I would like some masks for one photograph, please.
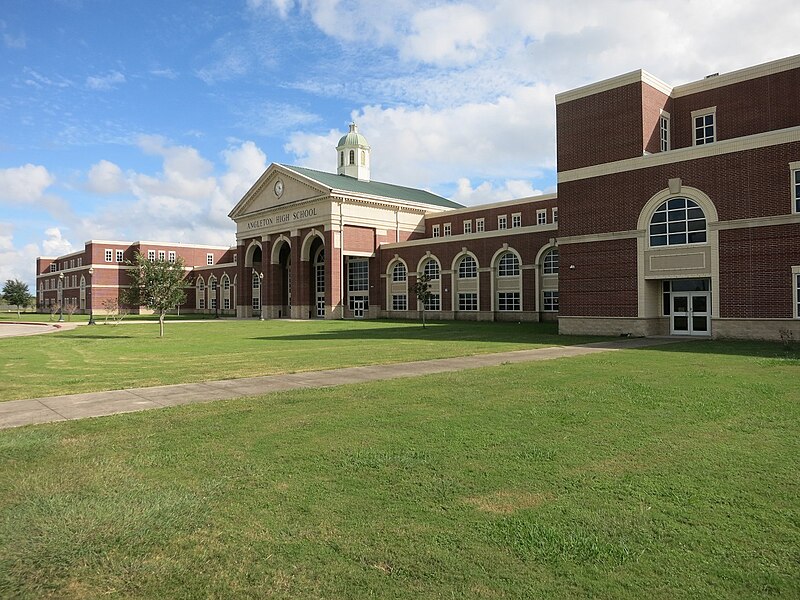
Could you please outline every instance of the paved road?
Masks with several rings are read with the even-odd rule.
[[[281,375],[88,393],[35,399],[0,402],[0,429],[26,425],[101,416],[187,404],[265,394],[301,388],[319,388],[347,384],[448,372],[512,363],[546,360],[628,349],[642,348],[683,341],[669,338],[637,338],[570,346],[559,346],[537,349],[384,365],[366,366]]]

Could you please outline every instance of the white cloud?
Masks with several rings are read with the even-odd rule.
[[[178,73],[174,70],[170,68],[158,68],[150,70],[150,74],[158,77],[162,77],[168,79],[175,79],[178,77]]]
[[[125,178],[119,166],[107,160],[101,160],[90,168],[87,177],[88,189],[93,192],[100,194],[114,194],[122,192],[127,189]]]
[[[454,201],[468,206],[541,195],[543,191],[533,186],[532,182],[525,180],[506,180],[501,187],[495,187],[492,182],[484,181],[474,188],[468,178],[459,178],[456,191],[450,198]]]
[[[114,89],[120,84],[125,83],[126,79],[124,75],[118,71],[114,70],[106,75],[88,76],[86,82],[87,87],[94,90],[102,91],[106,91]]]
[[[57,227],[51,227],[44,231],[45,238],[42,243],[43,254],[46,256],[59,256],[76,250],[72,243],[63,237],[61,230]]]
[[[412,33],[401,42],[400,55],[409,59],[440,64],[459,64],[473,61],[486,49],[488,41],[489,25],[486,15],[475,7],[468,4],[456,4],[439,6],[416,13],[412,20]]]
[[[6,222],[0,222],[0,285],[10,279],[18,279],[28,284],[32,294],[34,288],[35,260],[41,253],[36,244],[28,244],[20,245],[14,242],[14,224]]]
[[[0,169],[0,202],[17,203],[33,203],[41,200],[46,189],[54,183],[55,179],[43,165],[34,165],[29,163],[22,166],[4,169]]]

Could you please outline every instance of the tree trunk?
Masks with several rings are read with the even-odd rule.
[[[422,311],[422,316],[423,328],[427,327],[426,326],[426,321],[425,310],[424,305]]]
[[[163,337],[164,333],[164,323],[165,311],[161,310],[159,315],[159,319],[160,333],[159,337]]]

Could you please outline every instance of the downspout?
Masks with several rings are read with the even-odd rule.
[[[339,221],[340,243],[340,267],[339,271],[340,279],[340,309],[341,319],[344,320],[345,316],[345,299],[346,294],[344,284],[345,286],[344,265],[344,242],[343,219],[343,213],[342,202],[339,202]]]

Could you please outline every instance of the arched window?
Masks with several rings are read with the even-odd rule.
[[[360,158],[361,166],[365,166],[366,164],[366,152],[362,150],[360,153]]]
[[[547,253],[544,257],[543,262],[543,274],[559,274],[559,251],[555,248]]]
[[[436,259],[429,259],[425,264],[423,270],[423,274],[428,277],[430,281],[438,281],[440,278],[440,265]]]
[[[356,164],[355,157],[355,152],[354,150],[350,150],[349,153],[349,163],[350,165],[354,165]]]
[[[407,271],[406,267],[403,263],[399,262],[394,266],[392,277],[393,282],[403,282],[407,281]]]
[[[203,292],[205,291],[205,283],[203,279],[198,277],[197,284],[198,291]]]
[[[512,252],[507,252],[502,255],[498,264],[498,276],[502,277],[513,276],[518,276],[520,272],[520,265],[517,256]]]
[[[651,218],[649,226],[650,247],[703,243],[707,242],[707,231],[705,214],[698,204],[686,198],[673,198],[661,204],[656,210]]]
[[[459,264],[458,273],[459,279],[476,278],[477,276],[477,264],[474,258],[470,256],[465,256]]]
[[[344,166],[344,151],[340,151],[340,166]]]

